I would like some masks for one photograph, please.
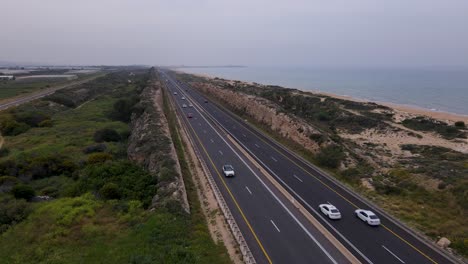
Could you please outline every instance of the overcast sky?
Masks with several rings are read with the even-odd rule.
[[[468,0],[235,0],[229,1],[215,0],[20,0],[0,0],[0,61],[13,61],[58,64],[139,64],[166,65],[170,64],[201,65],[239,64],[246,65],[378,66],[433,66],[456,65],[468,66]]]

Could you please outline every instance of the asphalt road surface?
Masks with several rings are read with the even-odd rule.
[[[205,113],[197,102],[193,101],[194,107],[188,107],[191,102],[190,98],[182,99],[183,92],[174,81],[167,79],[166,88],[175,103],[177,109],[190,135],[208,167],[240,228],[251,251],[258,263],[350,263],[347,259],[290,203],[259,171],[244,155],[235,148],[221,129],[208,120]],[[222,172],[223,164],[230,164],[235,168],[236,177],[225,178]],[[192,118],[187,117],[188,113],[194,114]],[[181,106],[187,104],[186,109]],[[174,95],[175,91],[179,95]]]
[[[187,84],[175,79],[170,73],[165,72],[165,76],[170,81],[172,89],[178,88],[179,96],[185,96],[202,107],[210,121],[224,128],[224,132],[229,134],[267,170],[276,178],[278,182],[300,201],[309,211],[313,215],[363,263],[454,263],[455,259],[444,253],[375,206],[339,183],[330,176],[288,150],[244,121],[221,106],[214,103]],[[369,209],[375,212],[381,220],[381,225],[377,227],[370,227],[355,216],[354,211],[359,208]],[[341,212],[343,219],[336,221],[327,220],[317,209],[320,203],[330,203],[336,206]],[[269,249],[276,251],[279,240],[270,241]],[[279,264],[287,260],[292,263],[297,263],[292,259],[288,259],[289,255],[281,258]],[[264,208],[263,214],[270,213],[271,208]],[[308,255],[307,251],[301,251],[297,254]],[[238,179],[228,179],[235,185]],[[255,223],[260,219],[252,218],[250,222]],[[275,221],[279,221],[280,215],[275,215]],[[239,189],[245,188],[245,186],[238,186]],[[222,157],[219,153],[215,156]],[[206,99],[210,103],[205,103]]]

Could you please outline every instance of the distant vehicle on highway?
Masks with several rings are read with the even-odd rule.
[[[172,94],[176,95],[179,93],[175,92]]]
[[[339,210],[334,206],[330,204],[320,204],[319,207],[322,213],[327,216],[331,219],[341,219],[341,214]]]
[[[187,108],[187,105],[185,104],[182,105],[183,108]]]
[[[373,226],[377,226],[380,225],[380,220],[372,211],[360,209],[356,209],[355,212],[356,216],[368,224]]]
[[[203,101],[206,103],[208,103],[208,100]]]
[[[188,118],[192,118],[193,116],[193,114],[192,113],[188,113],[187,116]]]
[[[190,102],[189,107],[193,107],[193,104],[191,103]]]
[[[225,176],[227,177],[231,177],[235,176],[234,169],[232,165],[226,164],[227,165],[223,165],[222,169]]]
[[[180,99],[185,100],[186,98],[184,96]]]

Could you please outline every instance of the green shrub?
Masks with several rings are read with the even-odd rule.
[[[28,203],[23,200],[17,200],[11,197],[0,198],[0,234],[7,230],[10,226],[16,224],[20,222],[27,217],[30,212]]]
[[[45,120],[39,123],[38,126],[39,127],[52,127],[53,125],[53,124],[52,120],[48,119],[46,120]]]
[[[47,100],[72,108],[76,107],[76,106],[75,102],[66,95],[64,94],[59,93],[55,93],[45,98]]]
[[[9,155],[10,151],[8,148],[4,147],[0,148],[0,157],[5,157]]]
[[[104,152],[107,148],[107,146],[106,145],[101,143],[102,144],[96,144],[88,146],[83,150],[83,153],[87,154],[99,152]]]
[[[106,183],[99,191],[100,195],[105,199],[119,199],[121,196],[120,192],[119,187],[117,184],[113,183]]]
[[[128,99],[120,99],[116,102],[115,102],[113,106],[113,111],[109,114],[112,119],[121,121],[127,123],[130,121],[131,115],[134,109],[134,105],[138,102],[138,98],[139,97],[133,96]]]
[[[117,184],[120,188],[121,199],[130,200],[140,200],[146,209],[151,203],[152,198],[155,194],[157,181],[155,177],[140,167],[128,161],[123,161],[122,160],[96,164],[90,164],[81,171],[78,179],[76,185],[68,188],[67,195],[74,196],[89,192],[98,191],[107,183],[111,182]]]
[[[111,161],[113,158],[112,154],[100,152],[98,153],[94,153],[89,155],[88,158],[88,163],[90,164],[94,164],[103,163],[107,161]]]
[[[23,133],[29,130],[30,128],[31,127],[24,123],[18,122],[12,119],[5,119],[7,120],[2,120],[0,124],[0,130],[2,135],[7,136],[15,136]]]
[[[99,143],[104,142],[117,142],[121,140],[121,138],[119,134],[116,130],[107,128],[103,129],[101,129],[96,131],[94,135],[94,141]]]
[[[455,127],[460,128],[464,128],[465,127],[465,123],[462,121],[459,121],[455,122]]]
[[[309,138],[316,142],[316,143],[320,144],[324,142],[326,138],[325,137],[324,135],[317,133],[313,133],[309,135]]]
[[[50,117],[43,113],[35,111],[25,111],[27,112],[22,112],[14,113],[14,116],[17,122],[24,123],[30,126],[31,127],[38,127],[40,123],[50,119]]]
[[[15,185],[11,191],[13,195],[16,199],[24,199],[29,201],[30,200],[35,196],[35,193],[32,187],[28,185],[22,184],[17,184],[19,185]]]
[[[337,168],[340,164],[343,159],[344,159],[345,155],[341,147],[340,147],[336,145],[331,145],[321,149],[320,153],[316,154],[316,159],[320,165],[331,168]]]
[[[12,185],[16,184],[20,182],[16,177],[8,176],[1,176],[0,179],[0,186],[5,184],[6,185]]]
[[[77,169],[77,165],[70,159],[66,157],[61,156],[49,155],[51,156],[46,156],[30,157],[26,158],[25,163],[20,163],[19,165],[21,168],[20,175],[32,176],[34,179],[38,179],[53,176],[63,175],[68,175]]]

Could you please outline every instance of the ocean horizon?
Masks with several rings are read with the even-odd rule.
[[[329,68],[307,67],[270,67],[251,66],[247,67],[187,68],[178,69],[188,73],[203,74],[215,77],[252,82],[269,85],[276,85],[308,91],[327,93],[363,100],[404,105],[440,112],[445,112],[464,115],[468,115],[468,69],[462,68],[400,69],[394,68],[390,69],[378,68],[374,69],[354,68]]]

